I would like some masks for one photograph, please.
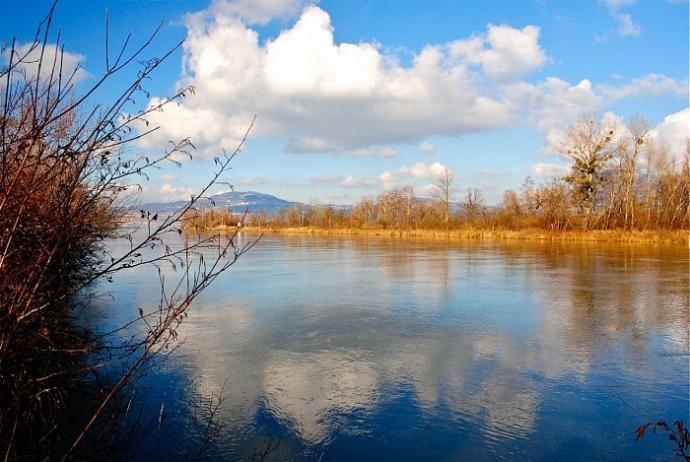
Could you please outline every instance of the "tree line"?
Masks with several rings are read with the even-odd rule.
[[[557,231],[580,230],[617,230],[630,231],[690,229],[690,137],[686,142],[685,153],[679,158],[671,157],[669,144],[663,140],[653,138],[651,125],[643,116],[632,116],[624,126],[619,120],[601,118],[596,114],[586,114],[568,126],[561,139],[552,146],[555,151],[571,160],[569,174],[538,184],[529,176],[518,191],[508,190],[503,193],[502,201],[494,207],[488,207],[480,188],[468,188],[462,191],[457,187],[455,173],[447,168],[437,177],[430,199],[418,199],[412,186],[396,188],[376,196],[362,197],[349,210],[331,205],[299,204],[269,213],[263,210],[249,215],[248,225],[273,229],[303,227],[330,229],[435,230],[486,229],[497,230],[542,230]],[[188,227],[208,229],[233,223],[233,211],[203,209],[191,212],[185,217]]]

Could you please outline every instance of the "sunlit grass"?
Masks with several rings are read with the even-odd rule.
[[[245,226],[242,231],[252,233],[259,233],[303,235],[350,236],[378,236],[382,237],[481,240],[493,241],[510,240],[525,240],[599,242],[658,243],[669,243],[690,245],[690,232],[683,230],[650,230],[646,231],[600,230],[583,231],[579,230],[561,231],[549,231],[537,229],[513,230],[470,228],[450,230],[429,230],[425,229],[399,230],[342,228],[294,227],[279,228],[269,227]],[[236,227],[214,227],[214,231],[223,230],[234,231]]]

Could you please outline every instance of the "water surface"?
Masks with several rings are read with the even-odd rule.
[[[146,398],[155,410],[164,405],[164,424],[152,432],[142,452],[175,460],[196,452],[198,427],[190,416],[204,417],[204,404],[225,385],[219,418],[226,425],[207,454],[208,459],[249,460],[273,435],[281,444],[270,460],[344,461],[356,460],[670,460],[674,446],[667,438],[650,434],[636,443],[634,429],[649,421],[681,419],[690,424],[688,346],[690,267],[687,247],[582,243],[520,242],[496,243],[374,238],[335,238],[304,236],[266,236],[199,298],[180,332],[186,341],[159,370],[147,377],[152,387]],[[94,308],[94,317],[115,324],[137,317],[138,307],[152,308],[161,296],[157,273],[150,270],[120,276],[107,288],[115,298]],[[178,274],[164,268],[167,286]]]

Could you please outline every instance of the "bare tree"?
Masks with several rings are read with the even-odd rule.
[[[194,146],[187,137],[173,143],[157,157],[144,156],[127,147],[158,128],[149,124],[148,116],[195,92],[193,87],[183,88],[158,104],[137,110],[134,97],[149,97],[142,86],[180,44],[158,59],[143,57],[160,26],[140,48],[127,52],[127,43],[110,58],[106,32],[105,73],[86,89],[78,89],[75,82],[78,69],[64,69],[59,32],[54,46],[49,44],[54,5],[27,51],[14,42],[6,51],[7,65],[0,70],[0,330],[0,449],[5,460],[22,458],[66,460],[83,457],[94,447],[103,452],[122,428],[113,404],[156,357],[175,348],[180,324],[186,319],[192,301],[254,244],[237,246],[234,236],[195,236],[179,247],[167,244],[181,233],[183,216],[207,198],[210,187],[217,185],[244,143],[243,139],[234,152],[218,154],[211,177],[185,205],[167,217],[144,210],[137,212],[142,227],[137,234],[120,230],[120,226],[132,219],[134,196],[151,172],[165,162],[181,165],[174,159],[181,154],[192,158]],[[78,296],[87,295],[95,281],[111,279],[116,273],[145,265],[160,274],[161,300],[152,312],[139,311],[132,322],[145,326],[143,337],[134,337],[111,350],[120,330],[97,336],[87,335],[78,327],[73,309]],[[75,385],[84,393],[90,376],[106,370],[112,373],[104,391],[90,396],[88,414],[71,420],[84,423],[72,433],[66,430],[68,403]],[[130,83],[109,105],[92,104],[92,96],[116,75],[135,71]],[[118,255],[109,253],[103,241],[120,237],[129,240],[128,250]],[[179,282],[171,285],[161,269],[164,265],[181,271]]]
[[[467,219],[471,223],[477,223],[485,213],[486,208],[484,200],[480,190],[476,188],[467,188],[464,199],[461,201],[460,205]]]
[[[432,198],[436,201],[440,203],[444,212],[444,222],[448,224],[451,210],[451,203],[454,199],[454,197],[458,190],[455,184],[456,177],[456,173],[450,169],[446,167],[441,174],[437,176],[435,184],[432,191]]]
[[[648,136],[651,130],[649,122],[641,116],[637,115],[630,118],[626,125],[626,129],[618,139],[617,148],[617,162],[604,177],[605,182],[607,208],[604,219],[604,227],[608,228],[615,227],[621,227],[625,229],[632,229],[636,224],[640,183],[640,154],[646,149],[649,144]]]
[[[370,223],[374,220],[376,205],[375,201],[373,197],[362,197],[359,202],[355,204],[350,215],[350,219],[352,226],[360,228]]]

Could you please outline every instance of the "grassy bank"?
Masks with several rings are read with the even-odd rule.
[[[606,230],[576,231],[547,231],[538,229],[518,230],[463,229],[457,230],[429,230],[423,229],[407,230],[339,228],[296,227],[278,228],[250,226],[244,226],[241,231],[251,233],[298,235],[344,236],[377,236],[384,237],[446,239],[497,241],[510,240],[561,241],[594,242],[649,243],[683,244],[690,246],[690,232],[683,230],[666,231],[662,230],[638,231]],[[224,231],[231,233],[236,231],[236,227],[226,226],[219,226],[205,231]]]

